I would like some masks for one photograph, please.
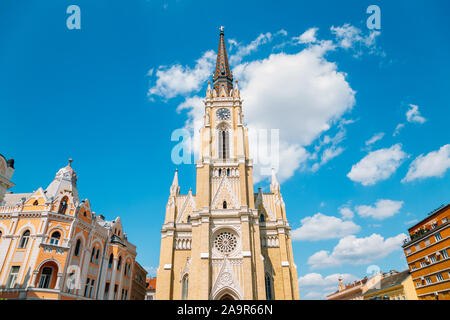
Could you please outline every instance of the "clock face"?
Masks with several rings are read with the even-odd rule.
[[[221,109],[218,109],[216,113],[218,118],[222,120],[224,120],[229,119],[231,114],[230,113],[229,109],[223,108],[219,108]]]

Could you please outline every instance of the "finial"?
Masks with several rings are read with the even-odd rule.
[[[68,161],[68,166],[71,167],[71,163],[73,162],[72,158],[69,158]]]
[[[220,29],[221,33],[225,32],[222,30],[224,30],[224,26],[222,26],[218,29]]]

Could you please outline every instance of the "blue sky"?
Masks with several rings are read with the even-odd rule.
[[[234,73],[242,85],[243,111],[247,122],[267,124],[273,120],[288,153],[280,164],[280,177],[288,218],[298,237],[293,243],[295,260],[299,271],[301,297],[316,299],[335,289],[337,276],[343,273],[348,281],[364,276],[369,265],[378,265],[383,271],[406,269],[406,262],[398,244],[400,237],[414,222],[447,201],[450,189],[448,131],[450,88],[448,54],[450,47],[447,1],[279,1],[275,2],[245,1],[212,2],[208,1],[79,1],[1,1],[0,8],[0,106],[2,122],[1,154],[16,160],[13,192],[29,192],[48,185],[58,169],[66,165],[68,158],[73,158],[81,197],[90,199],[94,211],[112,219],[120,215],[130,241],[138,246],[138,261],[146,267],[155,268],[159,260],[160,230],[175,166],[171,159],[171,150],[177,144],[169,139],[174,129],[195,126],[199,98],[204,97],[211,61],[208,51],[217,51],[219,26],[224,24],[229,56],[234,56]],[[283,102],[282,92],[293,94],[288,103],[267,105],[254,103],[261,95],[252,85],[267,81],[271,90],[264,93]],[[366,27],[366,7],[375,3],[381,8],[381,30],[375,34]],[[178,167],[182,194],[195,187],[194,165],[182,165]],[[75,3],[81,8],[81,30],[68,30],[66,8]],[[291,70],[283,75],[281,66],[271,77],[257,77],[258,73],[278,64]],[[318,84],[317,89],[294,95],[296,83]],[[170,76],[178,69],[180,77],[197,72],[195,77],[177,85]],[[267,190],[268,180],[262,180],[255,185]],[[305,240],[305,234],[319,235],[312,241]]]

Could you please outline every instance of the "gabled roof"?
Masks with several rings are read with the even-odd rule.
[[[368,290],[365,294],[367,295],[379,291],[383,290],[387,288],[394,287],[401,284],[402,283],[407,279],[410,274],[410,273],[408,269],[407,270],[389,275],[388,275],[381,279],[380,284],[381,285],[377,286],[378,288]]]

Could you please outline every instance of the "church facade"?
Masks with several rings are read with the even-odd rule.
[[[291,230],[286,215],[285,207],[279,184],[273,170],[269,193],[263,193],[260,188],[256,194],[253,189],[253,164],[249,154],[248,130],[243,121],[243,108],[238,87],[234,82],[228,61],[223,30],[221,30],[216,66],[213,77],[213,86],[210,82],[206,93],[204,123],[200,131],[199,157],[196,163],[196,191],[194,195],[190,189],[187,195],[180,194],[177,171],[174,176],[166,209],[165,219],[161,232],[160,260],[157,274],[156,299],[249,300],[255,299],[260,300],[270,299],[284,300],[299,299],[297,279],[297,267],[294,262],[291,238]]]

